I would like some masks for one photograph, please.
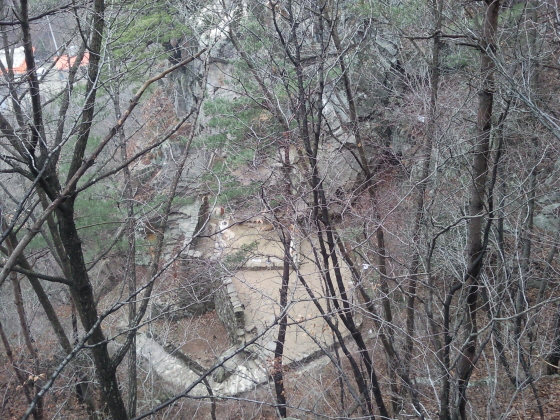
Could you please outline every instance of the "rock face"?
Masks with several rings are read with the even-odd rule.
[[[219,383],[223,383],[225,380],[231,376],[231,372],[227,371],[225,367],[221,366],[214,371],[212,378],[215,382]]]
[[[197,258],[201,255],[198,251],[191,250],[191,246],[194,240],[195,235],[201,228],[204,222],[204,217],[207,211],[207,206],[205,198],[201,200],[197,199],[193,204],[183,206],[170,214],[165,233],[165,242],[163,254],[164,261],[169,261],[174,258],[179,258],[186,255]]]
[[[538,228],[546,230],[550,232],[554,232],[558,229],[559,225],[558,214],[559,214],[560,204],[558,201],[554,202],[550,199],[548,197],[544,197],[539,204],[545,204],[540,211],[535,217],[534,223]]]
[[[215,306],[217,314],[227,330],[231,343],[236,344],[240,343],[245,334],[244,305],[240,302],[235,288],[230,277],[226,277],[223,281],[222,285],[216,290],[214,297]]]

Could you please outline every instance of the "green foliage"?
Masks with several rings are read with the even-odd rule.
[[[260,132],[264,137],[274,129],[274,125],[268,124],[265,128],[260,120],[264,114],[268,119],[268,115],[258,108],[248,98],[244,97],[232,100],[218,99],[206,102],[205,113],[211,116],[208,125],[215,133],[205,138],[205,146],[211,148],[218,148],[223,150],[227,156],[227,169],[221,165],[213,169],[221,176],[253,161],[257,149],[262,153],[267,153],[268,149],[261,141],[259,136]]]
[[[129,3],[119,11],[112,26],[115,30],[113,48],[112,53],[117,60],[134,55],[137,59],[139,54],[147,53],[146,46],[154,44],[162,45],[169,42],[173,39],[179,39],[185,36],[189,36],[193,33],[188,27],[176,19],[177,13],[165,2],[151,2],[144,0],[139,0]]]
[[[126,205],[123,203],[121,207],[117,189],[108,182],[96,184],[79,194],[75,203],[75,213],[76,223],[80,236],[84,243],[84,250],[86,254],[86,260],[91,258],[107,245],[113,234],[117,231],[125,217]]]
[[[192,196],[183,196],[185,197],[179,196],[175,196],[172,202],[172,206],[175,207],[183,207],[185,206],[194,204],[196,200],[196,198]]]
[[[216,196],[220,196],[225,202],[245,200],[255,195],[257,191],[257,183],[251,182],[247,185],[244,185],[238,177],[232,173],[230,167],[223,162],[219,162],[215,164],[211,174],[206,175],[203,180],[211,195]]]
[[[252,106],[247,98],[243,97],[229,100],[221,98],[205,102],[205,113],[211,117],[208,124],[209,128],[213,128],[216,134],[207,137],[207,147],[223,147],[228,139],[236,140],[240,140],[244,137],[248,127],[250,126],[252,120],[256,119],[259,113],[258,109]]]

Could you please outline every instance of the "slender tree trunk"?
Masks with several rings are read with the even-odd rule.
[[[132,185],[132,180],[129,167],[125,166],[123,169],[124,181],[124,198],[126,202],[126,208],[127,216],[125,229],[128,245],[124,275],[125,280],[128,285],[128,290],[130,297],[135,294],[137,285],[136,272],[136,251],[135,230],[134,203],[134,193]],[[128,355],[128,402],[127,404],[128,414],[131,418],[136,416],[137,400],[137,365],[136,336],[131,339],[130,349]],[[128,161],[127,143],[124,130],[124,126],[120,126],[118,134],[121,152],[121,159],[123,163]],[[133,330],[136,326],[136,299],[132,299],[128,305],[128,328]],[[113,93],[113,101],[115,116],[117,121],[121,119],[120,100],[120,91],[121,87],[118,83]]]
[[[287,203],[284,218],[285,223],[277,223],[276,229],[281,237],[281,242],[284,248],[282,282],[280,292],[280,310],[283,314],[279,321],[279,326],[274,356],[273,374],[279,414],[283,418],[287,417],[285,388],[284,383],[283,368],[283,355],[287,329],[287,322],[288,296],[290,276],[290,268],[294,263],[291,249],[293,238],[288,226],[290,222],[290,204],[292,193],[290,174],[290,153],[289,142],[285,142],[282,149],[280,147],[280,156],[282,163],[283,189],[283,198]]]
[[[35,364],[35,368],[38,369],[38,364],[37,352],[33,345],[31,336],[23,303],[23,299],[22,292],[19,279],[16,272],[11,272],[10,277],[13,289],[14,297],[14,301],[18,315],[20,325],[26,346],[31,356],[34,360]]]
[[[10,272],[10,278],[12,283],[14,295],[14,300],[18,315],[19,322],[27,349],[34,362],[34,375],[36,376],[40,374],[40,368],[37,350],[33,344],[31,335],[24,308],[22,292],[19,279],[15,272]],[[43,418],[43,399],[39,398],[36,407],[36,412],[39,418]],[[39,387],[35,385],[35,381],[32,381],[31,387]]]
[[[94,330],[89,342],[92,346],[91,350],[96,368],[104,401],[114,420],[124,420],[128,418],[125,406],[121,396],[116,375],[116,368],[111,362],[107,347],[107,342],[100,326],[94,327],[97,322],[98,317],[93,290],[83,258],[83,254],[80,241],[73,218],[73,211],[69,214],[58,211],[59,230],[62,241],[70,261],[73,284],[70,288],[70,292],[85,331]]]
[[[284,313],[279,321],[279,327],[274,354],[273,375],[273,379],[275,387],[277,402],[277,408],[280,415],[283,418],[287,417],[286,400],[283,372],[283,356],[287,327],[287,303],[290,271],[290,238],[283,238],[284,252],[284,258],[282,278],[282,283],[280,291],[280,310]]]
[[[466,405],[467,401],[466,392],[473,366],[475,355],[478,331],[476,318],[478,305],[478,279],[483,266],[483,260],[485,249],[483,245],[483,224],[485,220],[485,212],[484,205],[487,193],[486,183],[489,163],[494,93],[494,66],[495,40],[497,31],[500,0],[485,0],[483,24],[481,64],[481,88],[479,92],[479,101],[477,121],[477,134],[472,167],[472,182],[470,192],[469,214],[470,218],[467,235],[467,249],[468,257],[465,284],[467,296],[466,301],[466,319],[465,323],[466,343],[463,347],[457,366],[458,384],[458,393],[457,412],[454,417],[466,420]]]

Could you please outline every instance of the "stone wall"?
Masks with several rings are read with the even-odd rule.
[[[234,285],[230,277],[223,278],[223,283],[221,287],[219,287],[215,294],[214,299],[216,311],[220,319],[224,325],[233,345],[239,344],[242,340],[245,334],[244,305],[240,302]]]

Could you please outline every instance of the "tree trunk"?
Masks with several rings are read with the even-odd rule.
[[[66,252],[69,258],[73,284],[70,288],[70,293],[85,331],[93,330],[93,333],[87,344],[93,345],[91,349],[103,399],[114,420],[124,420],[128,418],[125,406],[120,391],[116,375],[116,369],[113,365],[107,349],[107,342],[100,326],[96,325],[98,317],[93,290],[84,261],[81,244],[73,218],[73,211],[70,213],[59,211],[58,215],[60,236]]]
[[[484,207],[487,191],[486,183],[489,163],[493,105],[494,95],[494,71],[495,67],[493,55],[496,51],[495,42],[500,4],[500,0],[485,0],[483,24],[481,63],[481,88],[478,93],[479,97],[477,120],[477,134],[472,167],[472,182],[470,190],[469,217],[470,216],[467,235],[467,270],[464,278],[467,296],[466,301],[466,319],[465,324],[466,342],[462,349],[457,368],[458,384],[458,397],[456,419],[459,415],[462,420],[466,420],[466,392],[470,376],[472,372],[475,355],[478,331],[476,319],[478,302],[478,279],[483,266],[483,259],[485,251],[483,244],[483,224],[485,220],[485,211]]]

